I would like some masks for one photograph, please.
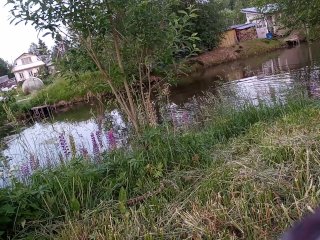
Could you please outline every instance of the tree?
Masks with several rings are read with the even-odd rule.
[[[28,53],[33,54],[37,56],[41,55],[39,53],[39,47],[36,43],[32,42],[34,43],[31,43],[29,48]]]
[[[42,55],[49,55],[49,51],[47,46],[46,46],[45,42],[40,39],[38,41],[38,48],[40,57]]]
[[[191,53],[196,47],[197,36],[187,28],[192,24],[191,20],[196,17],[195,10],[189,7],[187,11],[175,13],[171,11],[178,0],[125,0],[121,1],[113,0],[85,0],[81,1],[65,0],[51,0],[49,5],[46,0],[7,0],[12,7],[11,12],[17,21],[29,21],[39,30],[45,30],[54,35],[59,32],[62,23],[75,40],[80,43],[97,67],[109,86],[120,107],[134,127],[135,131],[139,133],[141,122],[145,121],[151,125],[155,124],[153,106],[151,101],[152,85],[152,74],[156,74],[163,80],[168,80],[175,64],[175,53],[188,51]],[[134,90],[139,85],[138,91]],[[139,109],[144,109],[139,114]]]
[[[12,77],[12,73],[11,73],[9,64],[4,60],[1,57],[0,60],[0,77],[5,75],[9,75],[7,76]]]
[[[68,50],[71,46],[71,42],[65,38],[59,33],[58,32],[55,36],[54,40],[54,45],[52,49],[52,58],[55,60],[57,60],[63,57],[64,55]]]
[[[227,23],[228,26],[238,24],[244,23],[246,21],[245,14],[241,13],[241,9],[247,7],[249,7],[251,4],[251,0],[230,0],[229,2],[225,2],[225,7],[224,12]]]
[[[213,48],[218,46],[220,42],[222,33],[223,33],[227,26],[227,20],[224,14],[223,9],[224,11],[223,4],[215,0],[208,0],[210,1],[199,3],[195,6],[199,11],[199,17],[195,19],[194,29],[193,31],[198,33],[198,35],[201,40],[201,44],[203,48],[211,50]]]
[[[206,50],[210,50],[215,47],[219,45],[220,41],[220,37],[226,28],[228,22],[224,12],[225,8],[223,1],[212,0],[204,1],[191,0],[181,1],[179,8],[185,9],[192,5],[197,9],[197,17],[193,19],[193,23],[190,27],[190,31],[196,33],[200,40],[199,44],[202,49]]]

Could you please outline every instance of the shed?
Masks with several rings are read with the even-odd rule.
[[[221,43],[220,41],[219,47],[230,47],[237,44],[238,42],[236,33],[235,29],[227,29],[223,34],[221,38]]]
[[[241,24],[230,26],[229,29],[233,29],[235,30],[238,42],[240,42],[255,39],[257,38],[256,25],[253,23],[248,23],[244,24]]]

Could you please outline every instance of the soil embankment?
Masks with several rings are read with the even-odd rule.
[[[273,51],[287,46],[286,43],[281,40],[254,39],[256,40],[245,41],[231,47],[217,48],[211,51],[202,54],[190,60],[195,70],[202,67],[207,67],[217,65],[224,63],[229,62],[240,59],[265,53]]]

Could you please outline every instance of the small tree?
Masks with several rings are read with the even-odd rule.
[[[216,0],[208,0],[204,1],[192,0],[186,0],[180,2],[179,8],[186,9],[191,5],[195,6],[197,10],[197,17],[192,19],[193,24],[189,26],[190,32],[196,33],[200,40],[198,45],[204,50],[210,50],[215,47],[219,45],[221,36],[227,25],[228,21],[226,17],[225,10],[225,6],[224,2]]]
[[[62,23],[75,40],[80,43],[97,67],[109,86],[119,105],[133,126],[137,133],[140,129],[141,118],[152,126],[155,122],[152,108],[151,97],[152,88],[151,84],[152,78],[152,73],[156,73],[163,80],[168,80],[175,61],[174,57],[177,52],[187,50],[191,53],[196,47],[195,43],[198,38],[188,30],[191,24],[190,20],[196,17],[195,10],[189,7],[188,12],[172,13],[173,6],[178,2],[174,0],[126,0],[122,1],[114,0],[85,0],[81,1],[65,0],[51,0],[49,5],[46,0],[7,0],[12,7],[11,12],[17,21],[30,21],[39,30],[49,30],[53,35],[59,32]],[[138,109],[142,109],[143,117],[139,118]],[[135,91],[137,85],[141,87],[139,91]]]
[[[32,42],[34,43],[31,43],[29,48],[28,53],[33,54],[37,56],[39,56],[39,47],[36,43]]]
[[[4,59],[0,58],[0,77],[6,75],[10,76],[8,77],[13,77],[13,74],[12,74],[10,69],[11,67]]]

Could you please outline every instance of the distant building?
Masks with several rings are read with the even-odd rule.
[[[256,30],[255,25],[254,23],[248,23],[244,24],[240,24],[231,26],[223,33],[219,47],[230,47],[235,45],[240,42],[250,40],[257,38],[257,34]]]
[[[264,7],[261,8],[253,7],[241,9],[242,13],[246,14],[246,23],[254,23],[256,27],[257,33],[258,38],[266,38],[268,33],[272,33],[274,35],[278,35],[283,36],[286,32],[286,30],[282,28],[280,23],[279,20],[281,16],[281,14],[278,10],[278,8],[276,4],[269,4]]]
[[[230,26],[229,29],[234,29],[236,33],[236,35],[238,42],[240,42],[255,39],[257,38],[256,25],[253,23],[244,23],[246,24],[241,24]]]
[[[15,85],[16,87],[16,82],[14,78],[10,79],[9,79],[8,75],[4,75],[6,76],[1,76],[0,79],[0,91],[6,91],[11,90]]]
[[[17,82],[21,82],[31,77],[36,77],[40,74],[39,73],[41,67],[45,66],[45,64],[40,58],[35,55],[28,53],[24,53],[18,57],[14,62],[14,65],[12,71],[14,74]]]
[[[8,75],[3,75],[5,76],[1,76],[0,79],[0,86],[3,84],[7,83],[10,79],[9,79]]]

